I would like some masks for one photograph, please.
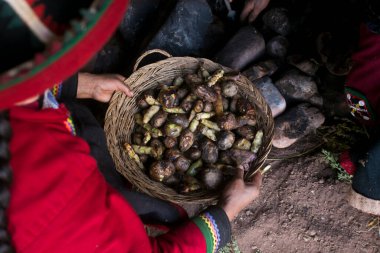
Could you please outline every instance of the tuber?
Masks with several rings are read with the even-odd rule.
[[[129,157],[137,163],[140,169],[144,169],[144,166],[140,160],[139,156],[136,153],[130,144],[126,143],[125,142],[125,146],[124,144],[126,150]]]
[[[179,125],[172,123],[167,123],[165,126],[165,132],[166,136],[172,137],[176,138],[176,137],[180,136],[182,129],[183,128]]]
[[[168,113],[165,112],[161,110],[159,110],[153,117],[151,120],[151,125],[155,128],[159,128],[164,125],[168,116]]]
[[[192,160],[194,161],[199,159],[200,157],[201,159],[201,152],[198,148],[194,147],[191,147],[186,153],[186,157],[187,157]]]
[[[223,96],[228,97],[234,97],[238,92],[238,86],[234,83],[236,82],[230,81],[225,81],[222,85],[222,92]]]
[[[212,164],[216,162],[218,158],[218,151],[217,147],[212,141],[208,140],[206,140],[203,145],[202,148],[202,159],[204,162]]]
[[[176,138],[167,136],[166,138],[165,136],[164,143],[165,147],[169,149],[170,149],[174,147],[177,145],[177,140]]]
[[[217,99],[217,95],[215,91],[211,88],[205,85],[198,85],[194,90],[194,94],[201,99],[205,101],[211,102],[215,102]]]
[[[173,175],[175,171],[175,167],[173,163],[169,161],[164,160],[160,160],[153,163],[149,171],[151,178],[157,181],[161,182],[166,179],[167,179]]]
[[[165,152],[165,159],[166,159],[173,162],[174,161],[183,154],[177,149],[167,149]]]
[[[155,114],[160,110],[160,106],[154,105],[152,105],[152,106],[148,108],[148,109],[145,113],[143,117],[143,122],[144,124],[148,123]]]
[[[217,144],[219,149],[221,150],[225,150],[230,149],[233,145],[235,141],[235,135],[233,132],[229,131],[223,131],[219,133]]]
[[[185,152],[186,151],[193,145],[195,137],[194,136],[193,132],[188,129],[184,130],[179,139],[179,148],[181,152]]]
[[[204,170],[203,170],[201,174],[201,179],[207,189],[215,190],[219,188],[222,184],[223,180],[223,175],[222,171],[216,168],[208,168]]]
[[[181,172],[186,172],[190,166],[191,165],[191,161],[183,156],[179,156],[175,161],[174,163],[176,170],[180,171]]]

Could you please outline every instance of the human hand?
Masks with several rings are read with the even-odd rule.
[[[222,207],[226,213],[231,222],[237,215],[243,209],[259,196],[260,187],[262,182],[262,174],[257,172],[249,182],[244,182],[244,171],[242,167],[238,167],[236,176],[225,188],[222,195],[221,199],[218,205]]]
[[[263,10],[266,8],[270,1],[271,0],[245,0],[245,5],[241,13],[240,17],[241,21],[249,20],[247,21],[250,23],[252,23],[257,17],[261,12]],[[230,0],[231,3],[234,0]]]
[[[98,75],[87,73],[78,73],[78,79],[77,98],[90,98],[96,100],[100,102],[109,102],[113,93],[116,91],[120,91],[124,92],[127,96],[132,97],[133,93],[129,89],[124,83],[125,77],[117,74],[106,74]]]

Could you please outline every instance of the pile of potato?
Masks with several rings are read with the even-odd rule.
[[[163,183],[181,193],[186,193],[204,189],[211,190],[218,190],[226,180],[235,174],[237,166],[242,166],[246,171],[255,159],[261,145],[263,136],[263,131],[256,128],[256,111],[246,98],[239,95],[236,80],[241,76],[234,74],[225,74],[223,70],[217,70],[211,76],[207,70],[200,66],[197,73],[177,77],[172,83],[160,86],[157,90],[148,90],[138,98],[137,103],[140,110],[135,116],[136,126],[132,135],[132,143],[125,143],[125,147],[128,154],[152,179]]]

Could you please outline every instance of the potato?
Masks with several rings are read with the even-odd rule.
[[[165,159],[166,159],[172,162],[176,160],[176,159],[182,155],[182,154],[178,149],[174,149],[175,148],[171,149],[167,149],[165,152],[165,156],[164,154]]]
[[[213,109],[213,104],[210,102],[204,102],[204,107],[203,111],[207,113],[211,112],[215,109]]]
[[[183,128],[179,125],[172,123],[167,123],[165,126],[165,130],[166,136],[172,137],[175,138],[179,136],[180,136],[182,129]]]
[[[223,100],[222,104],[223,102],[223,111],[228,111],[229,107],[229,100],[227,98],[224,97],[222,98]]]
[[[152,147],[152,155],[155,159],[159,160],[161,159],[165,149],[164,146],[161,141],[157,139],[153,139],[151,142],[150,146]]]
[[[251,146],[251,142],[244,138],[241,138],[239,139],[235,142],[233,146],[235,149],[246,150],[250,150]]]
[[[186,172],[190,166],[191,164],[191,160],[188,159],[183,156],[181,156],[177,158],[174,163],[176,169],[181,172]]]
[[[151,120],[151,125],[155,128],[161,128],[159,127],[163,126],[167,119],[168,115],[169,114],[161,110],[156,113]]]
[[[246,125],[241,127],[240,127],[236,129],[236,133],[242,137],[250,141],[254,139],[256,132],[252,126]]]
[[[192,160],[194,161],[199,159],[200,157],[201,159],[201,152],[198,148],[194,147],[191,147],[186,153],[186,157],[187,157]]]
[[[229,152],[229,154],[231,158],[235,163],[236,166],[242,166],[247,172],[250,167],[252,162],[256,159],[256,155],[253,153],[249,151],[236,149],[230,149]]]
[[[179,101],[180,101],[185,98],[189,91],[187,90],[189,89],[184,88],[180,88],[179,90],[178,88],[177,95]]]
[[[202,100],[197,100],[195,103],[193,110],[197,113],[198,113],[202,112],[204,108],[204,104]]]
[[[161,182],[166,179],[170,177],[174,174],[175,170],[175,167],[173,163],[169,161],[161,160],[153,163],[149,171],[150,177],[154,180]]]
[[[212,141],[208,140],[206,140],[203,145],[202,148],[202,159],[204,162],[212,164],[216,162],[218,158],[218,151],[217,147]]]
[[[181,108],[186,112],[188,112],[192,109],[193,105],[197,98],[197,96],[195,94],[191,93],[190,94],[186,96],[183,100],[181,104]]]
[[[233,130],[239,127],[238,124],[238,123],[234,114],[228,112],[222,116],[218,118],[218,124],[221,129],[226,130]]]
[[[228,151],[220,151],[219,153],[218,160],[220,163],[230,165],[234,164],[234,161],[231,159],[230,154]]]
[[[180,127],[185,128],[189,127],[189,123],[190,123],[186,114],[171,114],[169,117],[168,121],[172,122],[170,123],[175,123],[177,125],[182,126]]]
[[[216,168],[208,168],[204,170],[203,170],[201,174],[201,179],[206,187],[206,188],[211,190],[215,190],[221,187],[223,182],[223,175],[222,171]]]
[[[194,94],[201,99],[208,102],[216,102],[217,98],[217,95],[215,91],[211,88],[205,85],[200,85],[196,87],[194,91]]]
[[[217,144],[219,149],[222,150],[226,150],[232,147],[235,141],[235,135],[233,132],[229,131],[223,131],[218,135],[218,139]]]
[[[170,149],[176,146],[177,144],[177,138],[167,136],[166,138],[165,136],[164,143],[165,147],[169,149]]]
[[[188,193],[196,191],[201,189],[201,186],[198,180],[191,176],[187,175],[186,174],[183,181],[184,183],[181,190],[179,190],[183,193]]]
[[[179,105],[179,101],[176,89],[171,89],[167,90],[163,88],[162,88],[160,93],[159,94],[158,100],[163,107],[170,108],[176,107]]]
[[[185,82],[189,87],[193,87],[202,83],[203,83],[203,79],[196,74],[187,74],[185,77]]]
[[[239,98],[237,101],[236,108],[237,112],[241,115],[246,115],[244,114],[252,113],[253,110],[254,112],[254,107],[252,105],[247,99],[243,98]]]
[[[132,144],[138,145],[142,145],[143,143],[143,135],[140,133],[134,133],[132,136]]]
[[[222,92],[223,96],[228,97],[234,97],[238,92],[238,87],[235,83],[234,81],[224,81],[222,85]]]
[[[172,188],[176,188],[180,185],[181,181],[181,177],[178,173],[174,173],[173,175],[164,180],[163,181],[164,184]]]
[[[193,132],[188,129],[186,129],[181,135],[179,139],[179,148],[181,152],[185,152],[186,151],[193,145],[195,137],[193,133]]]

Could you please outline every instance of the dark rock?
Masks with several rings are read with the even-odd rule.
[[[228,36],[226,36],[226,28],[224,23],[218,18],[214,16],[214,21],[210,24],[208,29],[205,35],[200,55],[203,57],[208,58],[212,58],[223,46],[228,38]]]
[[[259,90],[265,99],[265,100],[271,109],[273,117],[276,117],[286,110],[286,102],[284,98],[272,82],[272,81],[269,77],[265,77],[253,83]]]
[[[319,68],[319,63],[313,59],[307,58],[301,55],[294,55],[286,57],[289,64],[295,67],[304,73],[313,76],[315,75]]]
[[[150,33],[153,25],[156,20],[157,19],[153,18],[158,10],[161,1],[157,0],[131,0],[125,15],[119,27],[121,33],[126,42],[130,46],[134,46],[137,41],[140,41],[141,37],[146,35],[147,29]]]
[[[273,60],[265,60],[267,61],[260,62],[252,66],[251,66],[243,72],[243,76],[244,75],[252,82],[265,76],[270,76],[276,72],[278,68],[278,67],[277,63]]]
[[[323,97],[318,94],[313,96],[307,101],[311,104],[317,107],[322,108],[324,103],[324,101]]]
[[[310,101],[316,101],[314,100],[309,100],[313,97],[318,96],[318,89],[315,80],[311,77],[303,74],[299,71],[294,69],[287,72],[279,79],[275,83],[276,86],[285,98],[287,101],[287,103],[297,101],[309,102]]]
[[[252,26],[245,26],[240,29],[234,36],[216,56],[214,60],[222,65],[229,67],[236,70],[240,70],[244,69],[247,65],[260,57],[265,51],[265,42],[262,35]]]
[[[164,24],[150,42],[147,47],[147,50],[156,48],[165,50],[174,56],[178,56],[197,55],[203,46],[205,36],[208,30],[209,26],[213,21],[213,16],[210,8],[206,1],[207,0],[179,0]]]
[[[273,31],[281,35],[286,36],[290,31],[291,27],[288,15],[288,11],[286,9],[282,8],[275,8],[268,10],[263,16],[263,21],[265,26],[269,28]]]
[[[126,54],[126,50],[124,42],[120,35],[121,34],[116,33],[102,49],[98,53],[96,56],[96,59],[88,71],[95,73],[113,73],[121,71],[124,61],[124,57]]]
[[[326,111],[328,117],[332,117],[336,116],[341,117],[350,117],[350,109],[346,101],[346,97],[344,93],[332,90],[328,90],[330,91],[323,93],[323,97],[325,101],[323,106],[325,111]]]
[[[272,39],[267,42],[266,50],[268,55],[269,55],[276,58],[284,58],[287,54],[288,49],[289,45],[289,42],[287,38],[283,36],[279,35],[272,38]]]
[[[273,141],[273,146],[277,148],[287,148],[298,140],[305,136],[314,131],[324,123],[325,118],[323,114],[316,108],[308,104],[304,103],[289,110],[280,116],[275,120],[275,125]]]

